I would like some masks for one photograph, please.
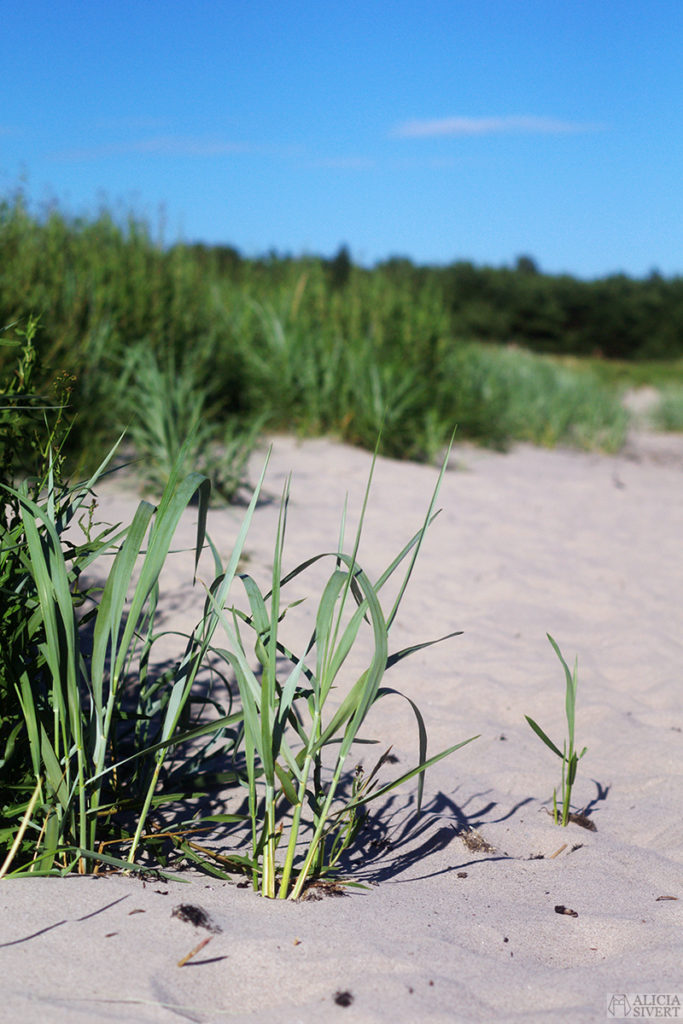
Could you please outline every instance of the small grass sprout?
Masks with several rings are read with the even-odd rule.
[[[551,740],[541,727],[529,716],[525,715],[528,724],[549,749],[562,760],[561,788],[561,813],[557,803],[557,790],[553,790],[553,813],[555,824],[567,825],[570,819],[570,804],[572,788],[576,778],[578,763],[587,751],[587,747],[583,748],[580,753],[576,753],[574,735],[578,661],[575,659],[574,670],[570,670],[555,640],[548,634],[546,634],[563,667],[566,679],[566,699],[565,703],[568,734],[568,739],[563,743],[562,751]]]

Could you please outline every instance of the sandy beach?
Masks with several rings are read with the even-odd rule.
[[[421,818],[415,819],[415,784],[410,782],[371,809],[368,830],[354,856],[353,878],[368,888],[299,902],[266,901],[242,886],[190,872],[170,882],[123,876],[0,881],[0,1021],[45,1022],[317,1022],[589,1022],[634,1015],[634,997],[664,996],[668,1019],[683,1019],[683,700],[683,436],[636,433],[618,456],[520,446],[505,455],[456,444],[442,487],[439,506],[392,634],[395,649],[462,629],[462,635],[419,653],[392,669],[386,681],[416,701],[426,718],[430,754],[477,733],[481,737],[428,771]],[[275,437],[264,492],[246,543],[250,573],[265,584],[269,577],[281,489],[292,472],[285,569],[336,545],[344,497],[348,491],[350,530],[356,522],[371,461],[369,453],[332,442]],[[438,471],[432,467],[379,459],[359,559],[371,577],[377,576],[421,524]],[[548,813],[561,764],[531,731],[523,716],[534,717],[556,741],[564,737],[564,675],[545,633],[553,634],[570,664],[578,656],[577,744],[586,748],[571,801],[596,827],[557,827]],[[373,709],[366,732],[381,744],[357,755],[368,766],[391,743],[399,774],[416,762],[417,740],[409,705],[392,697]],[[201,588],[192,589],[191,555],[172,555],[162,584],[166,627],[188,628],[204,599]],[[130,521],[138,498],[133,481],[106,481],[100,489],[100,516],[111,521]],[[212,509],[207,529],[224,557],[229,555],[244,509]],[[293,643],[309,636],[315,601],[310,599],[292,614]],[[191,548],[196,510],[188,510],[173,547]],[[257,479],[264,452],[254,457],[250,478]],[[205,938],[206,945],[181,967],[177,965]]]

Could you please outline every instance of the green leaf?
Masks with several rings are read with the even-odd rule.
[[[292,776],[281,767],[276,761],[274,764],[274,771],[281,784],[283,790],[287,799],[292,806],[299,804],[299,797],[295,788],[294,788]]]
[[[440,752],[379,789],[364,797],[351,801],[346,805],[346,809],[366,804],[389,792],[423,772],[427,769],[478,738],[481,734],[477,734]]]
[[[547,735],[537,723],[527,715],[525,715],[526,720],[533,730],[539,737],[556,755],[562,759],[564,759],[564,755],[550,739]]]

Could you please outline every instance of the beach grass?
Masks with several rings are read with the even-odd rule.
[[[213,497],[228,502],[232,501],[241,489],[248,486],[247,465],[259,435],[261,424],[258,420],[249,421],[215,415],[209,389],[202,381],[193,363],[169,352],[159,357],[146,345],[140,343],[127,350],[113,386],[112,404],[119,412],[120,420],[127,424],[126,436],[136,455],[138,471],[147,487],[160,492],[175,468],[182,475],[192,470],[200,472],[211,480]],[[183,464],[177,464],[182,451]]]
[[[22,772],[6,776],[0,837],[6,849],[0,875],[86,873],[104,865],[125,870],[134,868],[147,839],[145,828],[152,807],[158,812],[167,798],[160,780],[171,749],[205,736],[230,733],[222,754],[234,765],[237,743],[246,766],[243,772],[222,771],[221,778],[246,785],[251,825],[251,853],[218,858],[230,871],[250,869],[256,889],[265,896],[297,899],[312,881],[329,878],[356,836],[366,804],[417,776],[419,811],[425,769],[473,740],[473,736],[428,758],[425,722],[415,702],[407,697],[418,723],[417,765],[391,781],[378,784],[376,776],[384,758],[366,778],[357,772],[351,792],[340,798],[347,762],[371,707],[396,691],[381,685],[387,668],[434,641],[390,653],[387,638],[431,520],[445,462],[421,527],[373,585],[356,560],[371,481],[352,548],[345,548],[343,525],[337,550],[312,556],[284,577],[282,571],[289,486],[283,496],[275,546],[271,590],[263,595],[251,575],[237,570],[266,469],[266,462],[229,561],[208,589],[204,612],[173,667],[155,680],[152,667],[160,577],[178,521],[193,496],[199,496],[195,567],[203,546],[209,481],[198,474],[178,475],[185,453],[181,453],[157,508],[142,500],[131,523],[121,528],[89,529],[84,545],[67,538],[66,529],[88,500],[108,460],[89,481],[56,499],[54,478],[49,472],[43,498],[34,501],[23,487],[6,489],[19,514],[16,526],[2,534],[3,567],[9,550],[21,552],[20,565],[3,577],[4,590],[20,594],[30,634],[3,651],[3,686],[15,689],[19,705],[5,750],[5,763],[21,753]],[[288,610],[281,591],[319,561],[334,563],[319,602],[314,633],[305,652],[295,656],[280,640],[279,625]],[[221,658],[237,678],[239,709],[207,720],[190,715],[196,682],[209,656]],[[343,698],[330,707],[330,694],[342,684],[343,670],[364,625],[372,637],[368,665],[345,685]],[[78,579],[104,556],[113,556],[103,587],[80,590]],[[388,613],[382,610],[379,591],[401,569],[398,593]],[[230,589],[238,579],[247,597],[247,613],[230,602]],[[153,835],[150,850],[178,832]],[[214,642],[219,625],[228,645]],[[241,816],[218,815],[223,822],[241,821]],[[287,848],[280,864],[276,857],[281,841]],[[282,679],[282,659],[290,666]]]
[[[126,860],[133,864],[153,798],[158,799],[157,784],[170,748],[212,731],[229,728],[238,722],[240,714],[224,715],[200,726],[189,713],[194,684],[203,664],[217,620],[209,614],[191,634],[172,669],[156,680],[152,677],[153,649],[160,635],[155,626],[160,577],[178,521],[192,499],[198,498],[197,560],[203,546],[209,481],[197,473],[181,478],[173,471],[157,508],[142,500],[131,523],[121,528],[88,528],[82,544],[66,532],[91,499],[92,490],[106,465],[106,460],[89,481],[58,496],[50,473],[41,499],[30,498],[25,487],[4,489],[18,512],[16,523],[2,534],[3,559],[18,551],[19,561],[3,580],[5,593],[21,600],[23,614],[14,618],[16,629],[3,652],[3,686],[17,695],[21,714],[12,726],[12,746],[30,762],[30,783],[25,772],[7,789],[17,794],[4,809],[4,839],[17,823],[27,838],[26,850],[12,846],[19,870],[43,873],[77,868],[82,874],[101,862],[116,863],[101,851],[116,836],[124,847],[126,835],[117,822],[125,809],[137,815]],[[96,571],[104,556],[113,556],[103,588],[79,588],[83,573]],[[232,555],[236,567],[246,525]]]
[[[618,385],[604,377],[609,360],[591,360],[590,367],[561,365],[561,356],[532,352],[538,324],[531,306],[527,334],[518,314],[496,326],[496,301],[514,305],[515,289],[540,288],[542,282],[508,272],[454,268],[412,268],[393,261],[370,270],[350,264],[341,275],[329,261],[316,257],[244,259],[227,248],[165,244],[143,219],[102,209],[94,218],[71,218],[55,207],[37,216],[22,193],[0,203],[0,323],[41,319],[34,341],[39,367],[35,383],[46,394],[59,378],[69,379],[68,415],[73,424],[65,448],[73,462],[91,461],[128,428],[150,472],[162,478],[194,424],[198,452],[205,457],[226,439],[243,435],[247,449],[256,427],[308,436],[327,434],[373,450],[382,425],[382,455],[438,462],[456,423],[461,438],[501,448],[518,439],[546,445],[559,443],[615,450],[625,430]],[[236,476],[207,460],[202,469],[230,493]],[[0,350],[0,373],[7,374],[13,357],[4,345]]]
[[[246,537],[266,473],[267,458],[226,566],[213,543],[214,579],[207,589],[204,611],[175,658],[155,666],[156,643],[165,635],[157,626],[161,576],[178,523],[192,501],[196,503],[195,573],[205,542],[210,480],[198,472],[184,473],[196,436],[192,434],[179,449],[158,504],[140,501],[130,524],[99,525],[94,490],[117,452],[115,446],[88,480],[72,487],[64,481],[59,449],[66,426],[58,409],[44,446],[33,449],[38,476],[3,484],[4,514],[0,527],[0,584],[3,595],[0,717],[2,812],[0,823],[1,875],[86,873],[103,867],[131,870],[168,840],[205,867],[197,845],[183,841],[188,829],[146,829],[150,816],[183,796],[183,768],[170,764],[178,747],[214,738],[222,761],[221,782],[247,788],[252,851],[219,861],[234,871],[248,869],[263,896],[297,899],[312,881],[329,878],[356,837],[366,804],[417,776],[419,810],[425,770],[475,737],[428,757],[425,721],[413,699],[406,697],[417,719],[417,765],[389,782],[377,780],[383,757],[368,775],[356,772],[350,793],[344,793],[349,759],[371,707],[395,691],[381,684],[388,668],[436,640],[389,653],[389,634],[431,521],[449,453],[445,457],[421,526],[374,584],[357,560],[372,477],[371,470],[357,532],[347,547],[344,510],[337,549],[312,555],[285,576],[282,569],[290,483],[283,494],[275,543],[270,589],[264,594],[250,574],[239,570]],[[322,561],[333,563],[319,599],[313,635],[305,651],[293,654],[281,639],[280,624],[299,602],[285,603],[284,590]],[[236,680],[240,706],[224,708],[196,686],[199,679],[216,671],[216,658]],[[366,667],[347,678],[345,673],[366,627],[371,638]],[[193,793],[201,791],[202,752],[185,763]],[[24,339],[26,407],[31,413],[31,337]],[[399,590],[388,610],[382,609],[383,588],[393,578]],[[240,825],[242,815],[220,814],[210,820]],[[247,603],[241,607],[230,592],[239,581]],[[5,467],[9,477],[18,471],[5,445]],[[276,854],[286,832],[284,858]]]
[[[651,413],[652,420],[656,428],[663,431],[676,432],[683,432],[683,384],[676,385],[668,384],[662,388],[658,402],[654,406]]]
[[[578,665],[576,661],[573,671],[570,670],[555,640],[548,634],[548,639],[563,667],[566,685],[565,702],[565,710],[567,725],[567,738],[564,742],[561,750],[548,736],[546,732],[529,715],[525,716],[530,727],[542,741],[562,762],[560,793],[561,804],[558,809],[557,788],[553,792],[553,815],[555,823],[566,827],[570,819],[570,806],[572,789],[576,778],[578,763],[588,750],[585,746],[579,753],[575,747],[575,720]]]
[[[189,452],[181,447],[157,506],[141,500],[131,523],[110,526],[99,523],[94,489],[117,451],[115,446],[88,479],[73,486],[66,481],[61,451],[68,428],[60,404],[50,404],[33,390],[34,337],[30,329],[17,345],[18,370],[5,388],[0,414],[2,430],[2,515],[0,519],[0,789],[0,848],[6,851],[0,871],[42,873],[92,870],[99,863],[133,863],[151,805],[164,802],[158,784],[163,767],[176,787],[183,771],[169,771],[169,752],[182,744],[213,736],[227,749],[236,741],[241,714],[194,690],[198,675],[210,673],[207,657],[218,619],[210,610],[187,637],[170,667],[156,668],[154,653],[163,634],[155,624],[159,598],[159,581],[177,525],[191,502],[196,502],[197,529],[195,567],[204,545],[209,480],[197,472],[182,474]],[[227,588],[235,572],[261,487],[256,485],[223,584]],[[211,721],[199,722],[196,715],[210,704],[215,712]],[[202,787],[196,758],[192,768],[192,788]]]
[[[399,777],[378,786],[375,777],[383,759],[367,777],[357,771],[350,793],[340,796],[347,764],[370,710],[381,699],[396,692],[381,685],[387,668],[435,640],[389,654],[389,631],[401,603],[426,532],[434,516],[436,499],[445,468],[445,460],[423,524],[373,585],[357,559],[372,477],[371,469],[356,536],[348,549],[345,545],[344,513],[337,550],[311,556],[283,577],[282,572],[289,488],[283,492],[274,551],[271,587],[265,595],[249,573],[239,575],[248,601],[248,613],[222,607],[217,595],[209,594],[210,603],[220,617],[229,647],[218,650],[237,678],[243,716],[249,815],[251,823],[251,854],[221,855],[214,860],[232,870],[249,870],[256,890],[266,897],[298,899],[310,883],[333,877],[343,853],[353,842],[361,824],[364,806],[417,776],[419,813],[425,769],[477,738],[470,738],[428,758],[425,722],[416,704],[407,697],[417,719],[418,763]],[[283,591],[314,565],[327,560],[334,564],[319,598],[313,634],[304,652],[294,653],[282,642],[280,625],[287,615],[295,614],[296,601],[286,604]],[[371,636],[364,670],[349,675],[345,671],[365,626]],[[400,568],[403,575],[392,607],[384,612],[379,592]],[[252,634],[251,642],[243,636],[245,625]],[[248,660],[252,646],[256,662]]]

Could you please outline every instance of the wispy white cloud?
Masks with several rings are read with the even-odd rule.
[[[104,159],[114,156],[139,155],[190,157],[207,157],[228,155],[247,152],[251,150],[250,144],[214,139],[165,135],[117,143],[112,143],[64,150],[54,154],[54,158],[65,161],[75,161]]]
[[[478,136],[504,134],[558,134],[577,133],[604,130],[604,125],[592,123],[570,122],[547,117],[525,116],[467,117],[456,116],[439,119],[423,120],[416,119],[401,123],[392,130],[391,136],[403,138],[422,138],[452,136]]]

